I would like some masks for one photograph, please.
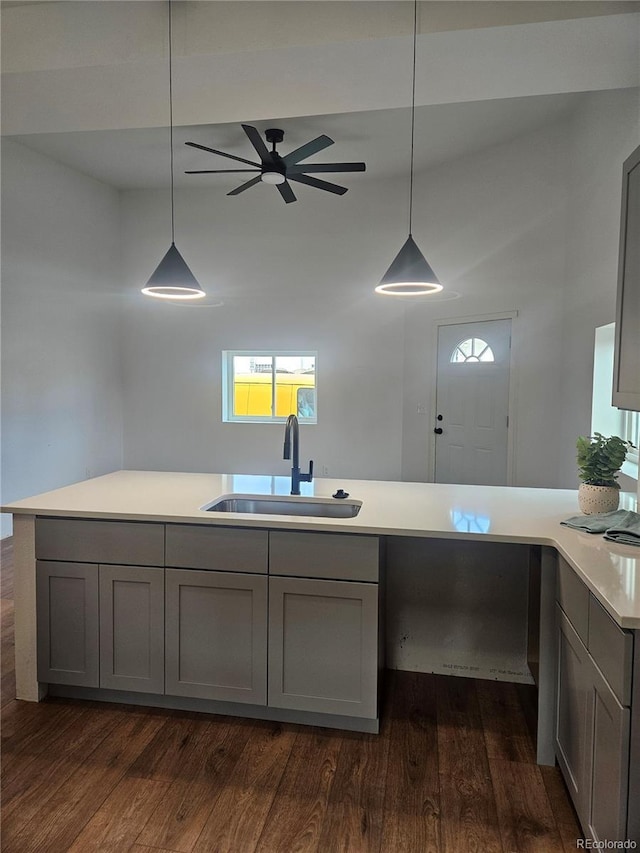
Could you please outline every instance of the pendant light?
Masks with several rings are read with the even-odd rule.
[[[203,298],[206,294],[198,282],[175,245],[174,206],[174,162],[173,139],[172,72],[172,2],[168,0],[169,70],[169,106],[170,128],[170,174],[171,196],[171,245],[141,293],[158,298],[183,300]]]
[[[411,126],[411,151],[409,217],[409,235],[379,284],[374,291],[384,295],[409,296],[434,294],[444,290],[435,274],[413,239],[412,232],[414,154],[415,110],[417,21],[417,0],[414,1],[413,50]]]

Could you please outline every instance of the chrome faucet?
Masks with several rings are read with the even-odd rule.
[[[283,458],[292,460],[291,477],[291,495],[300,495],[300,482],[311,482],[313,477],[313,461],[309,461],[309,469],[308,473],[301,473],[299,465],[299,424],[296,415],[290,414],[286,422],[284,443]]]

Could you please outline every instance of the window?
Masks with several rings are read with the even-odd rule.
[[[296,414],[302,423],[317,423],[316,374],[317,354],[312,352],[236,351],[223,351],[223,420],[227,422],[284,422],[290,414]]]
[[[592,434],[597,431],[605,435],[618,435],[622,438],[631,441],[634,447],[628,451],[626,460],[622,468],[623,473],[638,480],[638,446],[640,442],[640,413],[618,409],[611,406],[614,356],[615,324],[612,323],[595,329],[595,336],[591,429]]]
[[[492,350],[488,343],[481,339],[473,337],[463,341],[455,347],[450,359],[450,363],[468,363],[479,362],[488,363],[496,361]]]

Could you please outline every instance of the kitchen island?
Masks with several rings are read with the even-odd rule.
[[[584,759],[584,745],[574,743],[576,705],[586,693],[573,656],[583,654],[583,663],[608,676],[604,688],[612,693],[613,723],[604,736],[615,739],[618,780],[613,779],[610,760],[596,782],[623,804],[605,826],[608,832],[627,826],[626,795],[640,790],[635,756],[640,748],[637,639],[640,626],[640,551],[560,526],[560,521],[577,513],[577,494],[573,491],[323,479],[302,486],[302,496],[327,499],[341,488],[362,506],[353,519],[207,511],[206,507],[227,495],[288,495],[288,477],[121,471],[7,505],[3,510],[14,514],[16,569],[16,669],[18,698],[39,700],[49,685],[62,694],[127,701],[144,701],[163,692],[183,707],[377,731],[377,695],[383,645],[385,545],[401,541],[487,543],[524,546],[530,554],[529,616],[535,653],[532,667],[538,687],[538,761],[551,764],[558,757],[584,826],[593,822],[585,780],[599,768]],[[120,594],[122,614],[137,601],[153,610],[147,620],[142,607],[128,623],[92,626],[95,642],[86,683],[43,673],[43,656],[52,653],[47,641],[72,655],[81,630],[51,637],[51,621],[59,617],[60,600],[37,601],[36,575],[42,589],[58,589],[64,603],[64,590],[92,584],[93,608],[108,606],[112,615]],[[227,623],[233,662],[203,659],[207,623],[196,624],[203,600],[215,601],[206,618],[229,607]],[[135,647],[164,616],[149,649],[149,672],[119,675],[117,659],[129,640]],[[224,684],[204,684],[201,672],[214,666],[225,669]],[[244,634],[237,626],[245,603],[254,620]],[[106,530],[114,534],[100,552],[90,550]],[[224,565],[210,562],[211,550],[224,554]],[[126,659],[124,670],[147,665]],[[625,508],[635,509],[634,498],[625,496]],[[83,683],[99,688],[89,694]],[[129,558],[120,548],[134,548]]]

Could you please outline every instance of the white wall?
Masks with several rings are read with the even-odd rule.
[[[558,369],[561,357],[561,328],[566,190],[564,179],[567,150],[567,123],[562,122],[443,166],[421,177],[415,220],[423,225],[415,237],[443,283],[462,295],[457,301],[430,304],[427,299],[407,312],[405,331],[403,480],[428,480],[433,449],[435,361],[438,319],[472,319],[508,312],[518,313],[512,322],[512,393],[514,401],[512,428],[514,444],[513,485],[557,487],[555,446],[549,442],[550,416],[560,404]],[[427,415],[417,413],[418,405],[424,405]]]
[[[446,286],[462,294],[456,301],[402,303],[372,295],[372,289],[407,236],[407,187],[404,181],[363,182],[341,199],[302,187],[298,204],[285,206],[274,189],[261,185],[236,198],[226,198],[225,190],[178,190],[176,211],[177,243],[205,289],[226,301],[222,308],[190,308],[160,305],[135,295],[169,245],[167,193],[137,191],[123,194],[124,284],[129,295],[125,323],[124,442],[126,467],[195,470],[283,472],[280,426],[221,424],[221,350],[259,347],[319,351],[319,424],[302,428],[302,458],[314,457],[319,475],[325,467],[331,476],[417,480],[429,479],[433,421],[433,363],[438,318],[461,319],[513,311],[514,485],[575,488],[575,436],[589,430],[594,327],[614,317],[620,167],[637,123],[636,90],[588,95],[576,116],[416,176],[414,236]],[[587,273],[577,260],[582,247],[591,258]]]
[[[17,144],[2,141],[2,501],[9,502],[121,467],[122,451],[121,370],[119,346],[120,293],[116,286],[119,263],[119,199],[116,191]],[[10,517],[3,516],[2,535],[10,533]]]
[[[125,284],[131,293],[126,312],[124,426],[125,466],[185,470],[285,473],[289,465],[282,460],[283,425],[226,424],[221,422],[221,350],[267,348],[317,350],[319,370],[319,424],[301,427],[301,462],[314,457],[318,476],[325,469],[333,476],[398,479],[400,475],[402,412],[403,307],[374,297],[373,288],[404,238],[397,202],[387,203],[393,186],[364,183],[341,199],[301,186],[297,204],[285,206],[275,188],[261,185],[236,198],[227,198],[224,190],[179,190],[176,199],[176,243],[207,292],[222,294],[224,308],[177,307],[134,295],[146,280],[168,246],[168,199],[165,192],[129,192],[123,196]]]
[[[640,142],[640,89],[630,89],[606,94],[590,94],[575,118],[571,128],[571,154],[567,164],[568,203],[567,208],[567,246],[563,293],[564,300],[562,370],[562,404],[559,421],[559,481],[572,488],[577,484],[575,464],[575,442],[578,435],[589,434],[591,418],[591,394],[595,327],[615,321],[622,173],[622,163]]]

